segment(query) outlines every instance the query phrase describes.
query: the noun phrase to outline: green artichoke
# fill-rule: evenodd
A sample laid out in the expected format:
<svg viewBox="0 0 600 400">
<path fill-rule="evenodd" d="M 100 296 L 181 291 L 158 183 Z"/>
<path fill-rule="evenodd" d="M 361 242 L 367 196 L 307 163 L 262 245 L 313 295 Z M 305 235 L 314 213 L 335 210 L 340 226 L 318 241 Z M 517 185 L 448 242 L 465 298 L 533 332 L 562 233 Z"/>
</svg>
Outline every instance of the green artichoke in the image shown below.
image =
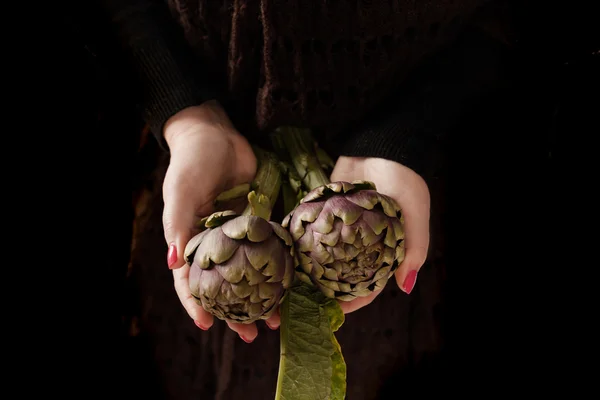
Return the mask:
<svg viewBox="0 0 600 400">
<path fill-rule="evenodd" d="M 220 319 L 238 323 L 248 324 L 271 316 L 281 301 L 294 276 L 294 265 L 292 240 L 288 232 L 278 224 L 253 215 L 238 215 L 230 210 L 213 214 L 202 222 L 203 231 L 190 240 L 185 249 L 185 260 L 190 265 L 189 284 L 192 294 L 205 310 Z"/>
<path fill-rule="evenodd" d="M 272 135 L 272 141 L 280 153 L 280 158 L 286 157 L 296 170 L 308 192 L 284 220 L 282 226 L 288 229 L 293 239 L 298 259 L 297 277 L 302 281 L 315 284 L 328 297 L 346 301 L 370 295 L 374 291 L 382 289 L 404 258 L 404 243 L 403 218 L 399 207 L 393 199 L 378 192 L 373 183 L 362 181 L 352 182 L 331 182 L 323 168 L 330 168 L 333 163 L 315 141 L 309 130 L 290 127 L 280 127 Z"/>
<path fill-rule="evenodd" d="M 282 166 L 276 155 L 253 146 L 258 163 L 256 175 L 251 185 L 241 185 L 228 191 L 217 197 L 216 202 L 238 198 L 247 194 L 247 206 L 241 216 L 233 211 L 216 212 L 201 221 L 201 232 L 189 241 L 185 250 L 185 259 L 190 267 L 189 282 L 191 293 L 207 312 L 222 320 L 248 324 L 261 319 L 268 319 L 277 308 L 293 279 L 295 263 L 293 243 L 290 235 L 280 224 L 270 221 L 272 210 L 280 191 L 282 182 Z"/>
<path fill-rule="evenodd" d="M 333 182 L 317 188 L 309 192 L 300 203 L 284 220 L 282 226 L 289 229 L 299 258 L 297 273 L 299 279 L 317 285 L 327 297 L 348 301 L 369 295 L 374 291 L 382 289 L 404 258 L 404 244 L 403 219 L 399 208 L 395 201 L 389 197 L 377 192 L 374 183 L 360 181 L 351 183 L 345 182 Z"/>
</svg>

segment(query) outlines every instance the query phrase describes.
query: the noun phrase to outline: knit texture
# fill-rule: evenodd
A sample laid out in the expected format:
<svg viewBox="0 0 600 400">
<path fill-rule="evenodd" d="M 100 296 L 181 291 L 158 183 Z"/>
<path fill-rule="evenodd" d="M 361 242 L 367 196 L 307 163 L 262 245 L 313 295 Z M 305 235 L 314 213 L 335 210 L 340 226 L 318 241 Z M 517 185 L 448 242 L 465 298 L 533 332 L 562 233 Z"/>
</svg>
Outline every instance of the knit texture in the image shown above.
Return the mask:
<svg viewBox="0 0 600 400">
<path fill-rule="evenodd" d="M 429 54 L 452 40 L 482 1 L 476 0 L 454 1 L 450 0 L 344 1 L 263 0 L 250 2 L 241 0 L 168 0 L 170 7 L 196 55 L 210 69 L 209 76 L 219 84 L 222 102 L 227 104 L 244 129 L 263 131 L 287 124 L 332 132 L 345 130 L 381 104 L 382 100 L 397 89 L 398 84 Z"/>
<path fill-rule="evenodd" d="M 142 115 L 149 125 L 163 147 L 167 148 L 162 135 L 163 124 L 175 113 L 187 107 L 196 105 L 215 97 L 210 80 L 205 80 L 202 73 L 203 65 L 196 59 L 183 39 L 182 31 L 170 17 L 168 7 L 160 0 L 97 0 L 99 11 L 105 14 L 122 46 L 129 57 L 137 78 Z"/>
<path fill-rule="evenodd" d="M 132 56 L 133 65 L 140 78 L 144 115 L 163 148 L 169 150 L 163 138 L 162 128 L 166 119 L 187 107 L 215 98 L 222 104 L 240 132 L 251 140 L 261 142 L 262 134 L 282 125 L 292 125 L 312 129 L 321 143 L 332 143 L 333 155 L 386 158 L 406 165 L 419 173 L 423 171 L 440 135 L 449 130 L 469 99 L 476 98 L 483 88 L 470 85 L 469 77 L 461 73 L 461 63 L 475 61 L 480 48 L 469 48 L 472 54 L 447 52 L 441 56 L 472 23 L 490 1 L 482 0 L 400 0 L 394 1 L 302 0 L 167 0 L 167 5 L 159 3 L 165 0 L 102 0 L 109 12 Z M 422 73 L 427 62 L 437 64 L 431 76 Z M 452 65 L 445 72 L 444 64 Z M 405 85 L 416 80 L 419 84 Z"/>
<path fill-rule="evenodd" d="M 347 129 L 339 154 L 345 156 L 368 157 L 378 157 L 393 160 L 405 165 L 422 174 L 429 169 L 430 160 L 435 157 L 434 153 L 441 150 L 440 145 L 459 120 L 484 96 L 500 84 L 507 52 L 506 46 L 486 32 L 469 27 L 457 38 L 456 42 L 424 61 L 418 70 L 409 75 L 409 79 L 394 93 L 386 98 L 378 108 L 364 117 L 359 123 Z"/>
</svg>

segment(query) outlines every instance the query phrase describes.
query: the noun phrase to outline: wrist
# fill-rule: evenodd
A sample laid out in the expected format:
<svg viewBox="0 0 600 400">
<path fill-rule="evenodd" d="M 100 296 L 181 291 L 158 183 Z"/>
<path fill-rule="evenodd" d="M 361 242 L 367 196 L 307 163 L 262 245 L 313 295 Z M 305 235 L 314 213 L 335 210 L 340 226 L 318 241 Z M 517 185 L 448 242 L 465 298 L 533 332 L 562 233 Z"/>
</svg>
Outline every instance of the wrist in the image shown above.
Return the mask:
<svg viewBox="0 0 600 400">
<path fill-rule="evenodd" d="M 197 106 L 188 107 L 180 111 L 169 118 L 164 125 L 163 130 L 163 135 L 169 147 L 172 148 L 181 136 L 185 136 L 191 134 L 198 134 L 202 132 L 211 132 L 211 134 L 225 134 L 232 131 L 233 127 L 225 111 L 217 101 L 211 100 Z"/>
</svg>

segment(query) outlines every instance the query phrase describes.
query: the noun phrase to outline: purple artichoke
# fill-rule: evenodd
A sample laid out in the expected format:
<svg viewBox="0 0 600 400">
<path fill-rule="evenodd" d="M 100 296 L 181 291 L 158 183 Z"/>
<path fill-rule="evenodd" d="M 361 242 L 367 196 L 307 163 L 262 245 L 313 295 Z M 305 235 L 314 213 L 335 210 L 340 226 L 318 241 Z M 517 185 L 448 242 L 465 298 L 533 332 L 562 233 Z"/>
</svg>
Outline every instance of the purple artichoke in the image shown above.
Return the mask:
<svg viewBox="0 0 600 400">
<path fill-rule="evenodd" d="M 327 297 L 348 301 L 369 295 L 374 291 L 382 289 L 404 258 L 404 243 L 403 220 L 399 207 L 393 199 L 376 191 L 375 185 L 369 182 L 335 182 L 320 186 L 309 192 L 300 203 L 284 220 L 282 226 L 288 229 L 292 237 L 299 259 L 297 275 L 300 280 L 317 285 Z"/>
<path fill-rule="evenodd" d="M 294 263 L 292 241 L 288 232 L 278 224 L 253 215 L 238 215 L 231 211 L 214 213 L 203 221 L 203 231 L 190 240 L 185 250 L 185 259 L 190 266 L 189 283 L 192 294 L 205 310 L 221 320 L 247 324 L 270 317 L 281 301 L 294 276 Z"/>
</svg>

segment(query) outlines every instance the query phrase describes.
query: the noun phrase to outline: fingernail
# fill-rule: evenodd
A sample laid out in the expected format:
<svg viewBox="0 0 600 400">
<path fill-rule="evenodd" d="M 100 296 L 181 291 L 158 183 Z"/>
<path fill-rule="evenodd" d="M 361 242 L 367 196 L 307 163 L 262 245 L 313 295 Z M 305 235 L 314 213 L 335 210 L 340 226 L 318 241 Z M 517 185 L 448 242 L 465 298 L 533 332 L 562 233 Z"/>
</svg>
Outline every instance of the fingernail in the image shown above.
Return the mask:
<svg viewBox="0 0 600 400">
<path fill-rule="evenodd" d="M 277 330 L 277 327 L 275 327 L 271 325 L 266 321 L 265 322 L 265 323 L 269 329 L 273 330 Z"/>
<path fill-rule="evenodd" d="M 415 285 L 417 276 L 417 271 L 415 270 L 411 270 L 407 275 L 404 281 L 403 285 L 403 289 L 407 294 L 411 293 Z"/>
<path fill-rule="evenodd" d="M 169 246 L 167 258 L 168 266 L 171 269 L 173 265 L 177 262 L 177 250 L 175 244 L 172 244 Z"/>
<path fill-rule="evenodd" d="M 205 331 L 209 330 L 208 329 L 208 328 L 204 326 L 197 321 L 194 321 L 195 325 L 199 328 Z"/>
<path fill-rule="evenodd" d="M 247 343 L 251 343 L 254 341 L 249 339 L 248 339 L 241 335 L 238 336 L 245 342 Z"/>
</svg>

